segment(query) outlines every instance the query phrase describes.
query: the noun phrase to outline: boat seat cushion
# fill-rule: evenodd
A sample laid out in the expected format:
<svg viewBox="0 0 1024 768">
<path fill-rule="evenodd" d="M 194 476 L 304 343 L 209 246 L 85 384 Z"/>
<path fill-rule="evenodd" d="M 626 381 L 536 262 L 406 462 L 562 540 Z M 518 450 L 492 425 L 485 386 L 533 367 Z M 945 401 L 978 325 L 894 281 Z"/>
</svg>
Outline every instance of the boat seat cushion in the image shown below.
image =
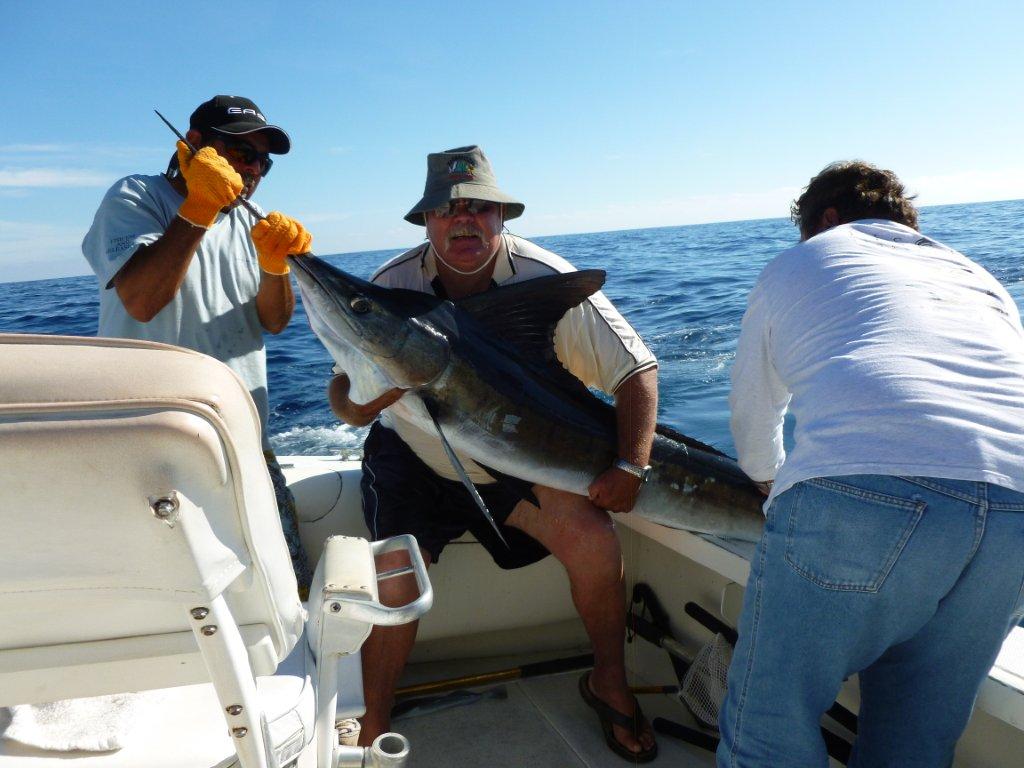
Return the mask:
<svg viewBox="0 0 1024 768">
<path fill-rule="evenodd" d="M 77 768 L 225 768 L 236 760 L 234 746 L 212 685 L 206 683 L 144 692 L 140 698 L 136 724 L 123 749 L 105 753 L 77 751 L 49 752 L 34 748 L 0 737 L 0 768 L 67 768 L 70 759 Z M 282 767 L 292 761 L 313 738 L 315 719 L 315 694 L 311 677 L 315 669 L 304 640 L 298 642 L 274 675 L 257 678 L 258 694 L 266 713 L 271 742 Z"/>
</svg>

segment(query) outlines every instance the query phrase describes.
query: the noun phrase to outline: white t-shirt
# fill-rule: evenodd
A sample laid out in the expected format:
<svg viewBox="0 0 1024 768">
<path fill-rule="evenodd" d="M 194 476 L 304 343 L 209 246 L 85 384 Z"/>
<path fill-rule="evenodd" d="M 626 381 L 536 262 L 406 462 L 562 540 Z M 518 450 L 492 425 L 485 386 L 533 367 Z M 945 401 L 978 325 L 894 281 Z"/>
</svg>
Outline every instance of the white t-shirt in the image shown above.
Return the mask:
<svg viewBox="0 0 1024 768">
<path fill-rule="evenodd" d="M 633 374 L 658 366 L 656 359 L 635 331 L 602 293 L 598 292 L 567 312 L 555 327 L 555 354 L 568 370 L 588 386 L 612 394 Z M 496 259 L 493 281 L 499 285 L 506 285 L 546 275 L 576 271 L 574 267 L 564 259 L 520 237 L 505 235 Z M 432 282 L 437 275 L 433 250 L 425 243 L 388 261 L 370 279 L 374 283 L 391 288 L 403 288 L 434 294 Z M 397 432 L 419 457 L 439 475 L 451 480 L 459 480 L 437 436 L 427 433 L 388 409 L 381 415 L 381 423 Z M 493 477 L 467 457 L 459 455 L 473 483 L 484 484 L 494 482 Z"/>
<path fill-rule="evenodd" d="M 864 220 L 833 228 L 780 254 L 763 271 L 749 298 L 732 373 L 731 424 L 741 467 L 756 481 L 776 479 L 769 501 L 799 481 L 817 477 L 865 474 L 920 476 L 985 481 L 1024 492 L 1024 332 L 1015 302 L 993 276 L 966 257 L 902 225 L 882 220 Z M 795 417 L 795 446 L 788 457 L 783 449 L 782 423 L 788 407 Z"/>
<path fill-rule="evenodd" d="M 260 268 L 249 232 L 257 219 L 240 206 L 221 214 L 203 237 L 191 262 L 182 285 L 170 303 L 147 323 L 134 320 L 127 312 L 110 281 L 140 247 L 157 241 L 169 226 L 184 199 L 163 176 L 132 175 L 115 183 L 106 194 L 82 243 L 83 252 L 99 281 L 100 305 L 99 336 L 143 339 L 179 345 L 211 356 L 232 367 L 250 391 L 261 419 L 265 449 L 268 412 L 267 378 L 263 331 L 254 301 L 260 285 Z"/>
</svg>

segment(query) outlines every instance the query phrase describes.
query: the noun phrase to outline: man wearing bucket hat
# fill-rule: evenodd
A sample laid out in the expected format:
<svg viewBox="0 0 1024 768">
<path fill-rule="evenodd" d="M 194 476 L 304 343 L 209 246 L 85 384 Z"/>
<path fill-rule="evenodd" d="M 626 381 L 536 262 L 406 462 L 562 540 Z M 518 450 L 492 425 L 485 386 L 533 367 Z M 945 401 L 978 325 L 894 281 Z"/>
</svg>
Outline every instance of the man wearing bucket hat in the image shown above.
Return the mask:
<svg viewBox="0 0 1024 768">
<path fill-rule="evenodd" d="M 273 164 L 269 154 L 287 154 L 291 140 L 282 128 L 269 124 L 259 108 L 248 98 L 220 95 L 203 103 L 192 113 L 187 139 L 198 150 L 194 155 L 181 140 L 165 175 L 131 175 L 116 182 L 107 192 L 84 239 L 82 251 L 99 280 L 100 300 L 99 335 L 160 341 L 190 348 L 217 358 L 231 367 L 248 387 L 261 418 L 264 449 L 277 494 L 283 527 L 300 585 L 308 584 L 308 567 L 299 538 L 293 500 L 266 437 L 269 410 L 263 332 L 280 333 L 290 321 L 295 302 L 284 256 L 309 251 L 311 238 L 299 222 L 275 211 L 261 221 L 239 204 L 239 197 L 250 198 Z"/>
<path fill-rule="evenodd" d="M 499 481 L 467 457 L 459 457 L 509 544 L 507 548 L 483 519 L 447 457 L 436 434 L 428 434 L 385 408 L 400 398 L 402 390 L 393 390 L 362 406 L 349 399 L 350 380 L 341 371 L 331 383 L 329 397 L 337 415 L 351 425 L 365 425 L 381 415 L 366 437 L 362 486 L 364 514 L 373 536 L 378 539 L 404 533 L 414 533 L 428 563 L 437 561 L 446 544 L 469 529 L 502 568 L 520 568 L 552 553 L 566 568 L 574 601 L 592 642 L 596 666 L 580 682 L 581 695 L 599 714 L 608 746 L 633 762 L 647 762 L 658 753 L 653 735 L 628 688 L 624 668 L 625 601 L 621 552 L 607 511 L 628 512 L 633 506 L 649 457 L 655 423 L 657 399 L 656 360 L 633 329 L 600 292 L 567 312 L 556 328 L 556 356 L 578 379 L 615 396 L 618 419 L 620 461 L 592 480 L 588 498 L 504 477 Z M 382 286 L 420 291 L 455 300 L 500 286 L 575 269 L 566 260 L 517 236 L 503 233 L 503 223 L 524 213 L 524 205 L 502 191 L 481 148 L 467 146 L 429 155 L 425 193 L 404 219 L 425 228 L 428 241 L 385 263 L 371 279 Z M 388 728 L 394 689 L 415 639 L 416 625 L 375 629 L 362 651 L 367 711 L 362 723 L 361 743 L 366 744 Z M 380 582 L 382 601 L 398 605 L 416 597 L 412 579 L 396 578 Z M 398 553 L 378 561 L 381 570 L 399 565 Z"/>
</svg>

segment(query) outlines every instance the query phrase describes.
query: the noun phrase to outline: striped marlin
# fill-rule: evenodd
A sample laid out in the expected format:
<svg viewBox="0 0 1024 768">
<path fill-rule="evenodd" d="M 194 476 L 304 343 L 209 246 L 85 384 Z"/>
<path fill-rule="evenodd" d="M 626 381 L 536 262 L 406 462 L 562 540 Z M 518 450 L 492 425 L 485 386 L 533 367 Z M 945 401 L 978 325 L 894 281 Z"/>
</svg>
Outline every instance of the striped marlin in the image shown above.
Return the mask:
<svg viewBox="0 0 1024 768">
<path fill-rule="evenodd" d="M 378 286 L 347 273 L 313 256 L 290 257 L 312 328 L 353 383 L 350 397 L 364 403 L 392 386 L 409 389 L 391 408 L 427 432 L 437 432 L 458 474 L 479 499 L 454 452 L 471 458 L 496 478 L 503 475 L 586 496 L 590 482 L 617 459 L 615 408 L 598 398 L 560 364 L 554 353 L 554 327 L 565 313 L 602 287 L 606 273 L 596 269 L 557 274 L 495 288 L 452 302 L 422 292 Z M 641 489 L 633 512 L 657 524 L 741 540 L 758 541 L 763 524 L 763 496 L 730 456 L 660 424 L 652 446 L 650 479 Z"/>
</svg>

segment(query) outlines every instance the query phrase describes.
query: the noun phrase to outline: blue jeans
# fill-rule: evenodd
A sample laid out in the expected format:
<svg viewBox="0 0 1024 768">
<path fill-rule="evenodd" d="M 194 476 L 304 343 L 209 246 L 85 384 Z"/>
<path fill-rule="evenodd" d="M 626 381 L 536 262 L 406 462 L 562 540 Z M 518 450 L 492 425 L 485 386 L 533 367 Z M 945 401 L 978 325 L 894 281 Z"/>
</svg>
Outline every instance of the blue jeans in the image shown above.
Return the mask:
<svg viewBox="0 0 1024 768">
<path fill-rule="evenodd" d="M 784 766 L 794 768 L 827 766 L 827 756 L 818 725 L 847 677 L 859 672 L 861 699 L 858 736 L 849 765 L 864 768 L 886 766 L 949 766 L 956 742 L 968 722 L 978 690 L 1000 650 L 1003 639 L 1024 613 L 1024 494 L 982 482 L 879 476 L 849 476 L 802 481 L 776 498 L 767 513 L 766 526 L 752 564 L 739 627 L 739 639 L 728 675 L 728 692 L 720 719 L 719 768 Z"/>
</svg>

